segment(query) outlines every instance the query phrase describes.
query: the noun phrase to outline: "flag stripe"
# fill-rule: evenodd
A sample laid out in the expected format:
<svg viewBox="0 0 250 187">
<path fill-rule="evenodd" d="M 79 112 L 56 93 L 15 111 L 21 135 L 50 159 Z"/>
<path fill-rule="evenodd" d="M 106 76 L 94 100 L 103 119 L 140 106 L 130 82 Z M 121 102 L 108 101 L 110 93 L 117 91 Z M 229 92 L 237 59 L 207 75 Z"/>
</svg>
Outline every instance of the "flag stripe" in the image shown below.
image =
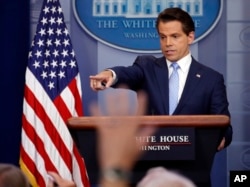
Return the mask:
<svg viewBox="0 0 250 187">
<path fill-rule="evenodd" d="M 66 107 L 66 103 L 64 103 L 64 101 L 60 96 L 58 97 L 54 100 L 54 103 L 56 107 L 57 107 L 60 114 L 63 118 L 63 121 L 66 122 L 67 120 L 71 115 L 70 110 L 69 112 L 67 105 Z"/>
<path fill-rule="evenodd" d="M 77 116 L 83 116 L 83 111 L 81 103 L 81 99 L 80 95 L 81 91 L 77 88 L 81 88 L 79 79 L 80 79 L 79 75 L 80 77 L 79 73 L 76 78 L 76 80 L 75 78 L 72 82 L 72 84 L 69 84 L 69 88 L 75 97 L 75 104 Z"/>
<path fill-rule="evenodd" d="M 44 182 L 43 178 L 39 172 L 38 172 L 35 164 L 31 158 L 25 151 L 22 145 L 21 144 L 20 153 L 21 157 L 20 162 L 20 166 L 21 168 L 27 176 L 29 180 L 31 185 L 34 186 L 38 186 L 37 182 L 39 182 L 39 184 L 43 184 L 40 186 L 45 186 L 45 180 Z M 36 175 L 37 179 L 35 177 Z"/>
<path fill-rule="evenodd" d="M 79 93 L 80 93 L 77 87 L 81 87 L 77 85 L 77 79 L 73 79 L 69 84 L 67 88 L 61 94 L 61 96 L 67 106 L 67 108 L 73 113 L 70 115 L 78 116 L 82 116 L 83 114 L 82 109 L 81 98 Z M 70 100 L 71 97 L 68 96 L 71 95 L 75 97 L 75 98 L 73 101 L 72 99 Z"/>
<path fill-rule="evenodd" d="M 54 127 L 54 123 L 50 120 L 50 116 L 48 116 L 46 112 L 47 110 L 41 105 L 40 104 L 33 95 L 31 91 L 27 88 L 26 89 L 30 91 L 28 91 L 28 96 L 26 97 L 27 101 L 31 107 L 31 108 L 35 107 L 31 105 L 35 105 L 37 110 L 35 111 L 40 111 L 38 113 L 36 112 L 34 115 L 39 119 L 35 119 L 37 120 L 42 119 L 41 124 L 40 123 L 39 127 L 33 127 L 35 128 L 39 128 L 39 131 L 36 132 L 41 132 L 41 130 L 48 134 L 48 137 L 46 137 L 51 139 L 51 142 L 48 142 L 48 146 L 49 145 L 52 143 L 58 148 L 56 149 L 60 149 L 60 152 L 64 154 L 62 155 L 64 159 L 68 165 L 69 170 L 71 170 L 70 162 L 71 158 L 71 156 L 69 152 L 67 147 L 65 147 L 64 141 L 63 141 L 58 133 L 56 128 Z M 43 127 L 44 127 L 44 129 L 40 129 Z M 40 136 L 44 136 L 43 134 Z M 46 138 L 45 141 L 47 140 Z"/>
<path fill-rule="evenodd" d="M 22 136 L 27 138 L 25 140 L 25 142 L 22 141 L 23 150 L 21 153 L 22 160 L 25 162 L 24 165 L 25 167 L 29 168 L 29 170 L 36 178 L 36 183 L 42 186 L 46 186 L 46 181 L 43 177 L 42 174 L 45 169 L 44 168 L 44 164 L 43 160 L 35 149 L 34 145 L 33 145 L 32 141 L 29 141 L 29 139 L 25 133 L 26 132 L 22 131 Z M 35 161 L 34 163 L 32 158 L 36 158 L 36 164 Z M 29 149 L 28 151 L 26 148 L 27 146 Z M 33 152 L 32 153 L 32 154 L 29 153 Z M 30 177 L 29 174 L 28 177 Z"/>
<path fill-rule="evenodd" d="M 66 177 L 69 174 L 64 172 L 73 170 L 70 165 L 71 155 L 68 150 L 70 149 L 72 143 L 70 138 L 66 138 L 70 136 L 68 135 L 66 125 L 59 125 L 65 123 L 61 120 L 54 118 L 60 118 L 57 113 L 56 109 L 52 103 L 51 103 L 50 99 L 46 97 L 47 94 L 43 90 L 36 81 L 32 82 L 34 80 L 33 76 L 28 69 L 26 73 L 28 77 L 31 77 L 27 83 L 26 90 L 26 94 L 25 98 L 27 99 L 27 103 L 30 103 L 26 107 L 30 106 L 26 116 L 30 116 L 31 122 L 35 116 L 37 123 L 40 122 L 35 128 L 37 129 L 37 133 L 41 133 L 41 137 L 47 134 L 46 138 L 43 138 L 45 143 L 45 149 L 55 145 L 55 148 L 51 150 L 48 150 L 48 152 L 53 151 L 54 158 L 50 159 L 56 162 L 59 158 L 63 161 L 59 167 L 63 166 L 64 162 L 69 164 L 61 169 L 62 173 L 60 174 Z M 63 141 L 59 133 L 58 135 L 57 129 L 62 129 L 62 137 L 65 137 L 66 141 Z M 39 96 L 34 96 L 31 90 L 35 90 L 35 89 L 39 90 Z M 32 111 L 32 107 L 36 106 L 36 111 Z M 42 106 L 40 103 L 48 103 Z M 32 86 L 29 90 L 28 86 Z M 58 124 L 56 127 L 53 125 Z M 50 113 L 50 116 L 46 115 Z M 66 147 L 64 146 L 66 142 Z M 57 155 L 57 150 L 59 151 Z M 53 118 L 50 117 L 53 116 Z M 39 120 L 42 119 L 42 121 Z"/>
<path fill-rule="evenodd" d="M 43 142 L 36 133 L 35 129 L 32 126 L 26 119 L 27 118 L 23 117 L 23 125 L 26 127 L 22 130 L 24 130 L 29 139 L 32 139 L 32 137 L 36 137 L 35 144 L 36 144 L 36 148 L 39 154 L 44 156 L 43 157 L 44 161 L 48 164 L 46 164 L 46 169 L 48 170 L 57 172 L 57 170 L 51 161 L 47 153 L 44 148 L 44 144 Z"/>
<path fill-rule="evenodd" d="M 79 153 L 78 149 L 77 149 L 76 145 L 74 145 L 73 150 L 74 156 L 75 154 L 74 161 L 74 165 L 76 165 L 76 163 L 80 165 L 79 170 L 79 171 L 77 170 L 76 172 L 80 172 L 81 174 L 81 181 L 84 181 L 84 184 L 86 184 L 86 187 L 90 187 L 89 180 L 87 173 L 87 172 L 84 161 L 80 154 Z M 77 176 L 77 175 L 78 174 L 74 175 Z"/>
</svg>

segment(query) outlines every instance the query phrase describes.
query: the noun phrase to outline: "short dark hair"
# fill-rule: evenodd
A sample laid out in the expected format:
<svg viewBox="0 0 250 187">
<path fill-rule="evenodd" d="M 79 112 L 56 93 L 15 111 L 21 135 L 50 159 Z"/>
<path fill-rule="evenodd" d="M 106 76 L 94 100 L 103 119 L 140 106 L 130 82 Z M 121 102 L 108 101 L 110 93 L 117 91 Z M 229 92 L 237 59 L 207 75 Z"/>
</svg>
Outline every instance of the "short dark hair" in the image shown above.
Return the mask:
<svg viewBox="0 0 250 187">
<path fill-rule="evenodd" d="M 194 21 L 193 20 L 191 16 L 185 11 L 180 8 L 175 7 L 173 8 L 167 8 L 160 13 L 157 18 L 156 23 L 156 27 L 158 32 L 159 32 L 159 28 L 158 27 L 160 22 L 177 21 L 181 22 L 182 24 L 182 28 L 185 34 L 188 35 L 190 32 L 195 31 Z"/>
</svg>

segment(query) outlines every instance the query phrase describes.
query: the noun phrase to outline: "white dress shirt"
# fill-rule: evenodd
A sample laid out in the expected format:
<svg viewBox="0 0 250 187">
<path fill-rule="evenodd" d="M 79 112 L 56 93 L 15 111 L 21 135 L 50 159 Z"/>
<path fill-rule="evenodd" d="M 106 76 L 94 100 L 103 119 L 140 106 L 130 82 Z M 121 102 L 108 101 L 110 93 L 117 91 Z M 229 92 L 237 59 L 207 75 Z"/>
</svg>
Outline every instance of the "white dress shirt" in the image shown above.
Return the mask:
<svg viewBox="0 0 250 187">
<path fill-rule="evenodd" d="M 178 102 L 182 94 L 186 81 L 189 70 L 191 63 L 192 60 L 191 53 L 190 53 L 184 57 L 176 62 L 179 66 L 178 70 L 179 80 L 179 85 L 178 98 Z M 166 60 L 169 72 L 169 78 L 172 73 L 173 69 L 173 67 L 171 65 L 172 62 L 171 62 L 167 60 Z"/>
</svg>

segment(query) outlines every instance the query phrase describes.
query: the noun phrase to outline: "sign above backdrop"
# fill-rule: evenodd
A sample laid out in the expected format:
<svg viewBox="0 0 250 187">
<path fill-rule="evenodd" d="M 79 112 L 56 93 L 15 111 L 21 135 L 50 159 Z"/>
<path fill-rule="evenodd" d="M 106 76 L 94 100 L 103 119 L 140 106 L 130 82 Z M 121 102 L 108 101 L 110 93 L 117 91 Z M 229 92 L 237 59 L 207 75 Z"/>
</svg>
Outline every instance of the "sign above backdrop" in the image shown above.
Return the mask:
<svg viewBox="0 0 250 187">
<path fill-rule="evenodd" d="M 130 52 L 151 53 L 160 53 L 160 48 L 158 34 L 155 25 L 157 15 L 163 10 L 168 7 L 179 7 L 188 12 L 192 17 L 195 23 L 196 33 L 196 40 L 193 42 L 197 42 L 210 33 L 216 25 L 221 16 L 223 5 L 223 0 L 91 0 L 73 0 L 73 4 L 74 14 L 79 24 L 90 36 L 103 43 L 114 48 Z"/>
</svg>

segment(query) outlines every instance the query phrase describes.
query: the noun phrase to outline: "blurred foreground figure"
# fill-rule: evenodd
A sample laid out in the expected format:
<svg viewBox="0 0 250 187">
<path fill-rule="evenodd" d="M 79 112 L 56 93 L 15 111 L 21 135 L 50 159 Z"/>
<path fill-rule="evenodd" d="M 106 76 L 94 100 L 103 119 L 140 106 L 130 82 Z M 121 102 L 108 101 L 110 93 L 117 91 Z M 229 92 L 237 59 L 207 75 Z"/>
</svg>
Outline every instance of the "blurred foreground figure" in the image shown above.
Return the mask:
<svg viewBox="0 0 250 187">
<path fill-rule="evenodd" d="M 123 117 L 131 114 L 129 97 L 126 92 L 118 95 L 110 94 L 106 99 L 105 111 L 103 111 L 95 104 L 91 106 L 91 111 L 93 116 L 106 116 L 104 115 L 113 116 L 113 120 L 104 124 L 97 120 L 96 121 L 98 136 L 98 158 L 99 160 L 101 173 L 100 178 L 100 187 L 126 187 L 130 186 L 130 178 L 133 167 L 136 162 L 143 153 L 138 148 L 149 143 L 150 142 L 137 142 L 135 139 L 136 136 L 151 136 L 156 131 L 156 127 L 142 126 L 141 127 L 139 118 L 134 118 L 128 121 L 123 120 Z M 190 181 L 182 176 L 162 168 L 151 169 L 138 185 L 138 187 L 189 187 L 194 187 L 195 185 Z M 146 97 L 144 93 L 138 93 L 138 106 L 140 106 L 133 115 L 136 116 L 144 115 L 146 106 Z M 117 104 L 119 100 L 119 105 Z"/>
<path fill-rule="evenodd" d="M 0 163 L 0 187 L 29 187 L 29 183 L 28 180 L 22 171 L 18 167 L 11 164 Z"/>
<path fill-rule="evenodd" d="M 157 167 L 149 170 L 144 178 L 138 183 L 137 187 L 195 187 L 194 183 L 192 181 L 185 177 L 177 173 L 175 173 L 162 167 Z"/>
<path fill-rule="evenodd" d="M 56 173 L 54 172 L 48 172 L 48 175 L 51 177 L 47 186 L 48 187 L 76 187 L 76 184 L 72 181 L 64 179 Z"/>
<path fill-rule="evenodd" d="M 25 175 L 20 168 L 12 164 L 0 163 L 0 187 L 31 187 L 28 180 Z M 76 187 L 75 183 L 72 181 L 71 181 L 64 179 L 56 173 L 54 172 L 48 172 L 48 173 L 51 177 L 51 179 L 47 185 L 47 187 Z"/>
</svg>

